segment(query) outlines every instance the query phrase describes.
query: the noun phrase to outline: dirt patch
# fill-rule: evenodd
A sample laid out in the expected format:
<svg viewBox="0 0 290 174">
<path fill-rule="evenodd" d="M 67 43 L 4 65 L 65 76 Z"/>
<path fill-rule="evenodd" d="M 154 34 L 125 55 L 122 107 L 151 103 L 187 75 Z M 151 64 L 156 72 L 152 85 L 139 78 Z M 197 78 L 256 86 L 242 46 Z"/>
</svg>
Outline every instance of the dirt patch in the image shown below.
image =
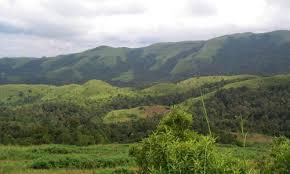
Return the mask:
<svg viewBox="0 0 290 174">
<path fill-rule="evenodd" d="M 261 134 L 259 134 L 253 133 L 255 134 L 251 134 L 247 135 L 247 142 L 252 143 L 272 143 L 273 138 L 270 136 L 265 135 Z M 237 135 L 237 139 L 240 141 L 242 141 L 242 136 L 239 134 L 235 134 Z"/>
<path fill-rule="evenodd" d="M 166 106 L 157 105 L 153 106 L 148 106 L 144 107 L 144 114 L 146 117 L 150 117 L 158 115 L 164 115 L 169 112 L 170 112 L 170 107 Z"/>
</svg>

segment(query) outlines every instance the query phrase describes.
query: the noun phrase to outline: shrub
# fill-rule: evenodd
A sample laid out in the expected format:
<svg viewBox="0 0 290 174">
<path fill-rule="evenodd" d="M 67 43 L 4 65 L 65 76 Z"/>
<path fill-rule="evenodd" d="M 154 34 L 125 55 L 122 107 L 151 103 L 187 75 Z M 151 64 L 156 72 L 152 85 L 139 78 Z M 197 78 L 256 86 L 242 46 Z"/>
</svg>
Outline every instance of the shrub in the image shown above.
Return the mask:
<svg viewBox="0 0 290 174">
<path fill-rule="evenodd" d="M 152 173 L 165 174 L 169 173 L 173 174 L 206 173 L 245 173 L 246 169 L 239 160 L 231 157 L 226 157 L 219 154 L 216 149 L 215 144 L 215 139 L 210 136 L 203 136 L 196 133 L 190 129 L 192 124 L 192 116 L 180 110 L 175 109 L 163 119 L 155 132 L 139 144 L 131 147 L 130 154 L 135 157 L 141 173 L 145 174 Z"/>
<path fill-rule="evenodd" d="M 44 147 L 36 148 L 32 149 L 32 152 L 35 153 L 40 153 L 57 154 L 66 154 L 73 153 L 77 152 L 78 149 L 71 147 L 59 145 L 50 145 L 52 146 Z"/>
<path fill-rule="evenodd" d="M 261 173 L 264 174 L 268 174 L 272 173 L 279 174 L 284 174 L 289 173 L 290 169 L 290 140 L 284 137 L 280 137 L 275 139 L 274 140 L 270 153 L 267 157 L 262 160 L 260 165 L 258 166 L 263 166 L 261 169 Z"/>
<path fill-rule="evenodd" d="M 127 165 L 131 162 L 129 158 L 120 157 L 108 158 L 99 158 L 95 156 L 72 155 L 58 155 L 56 156 L 43 157 L 32 161 L 31 169 L 32 168 L 37 169 L 41 169 L 62 168 L 77 168 L 86 169 L 97 168 L 114 167 L 122 165 Z"/>
</svg>

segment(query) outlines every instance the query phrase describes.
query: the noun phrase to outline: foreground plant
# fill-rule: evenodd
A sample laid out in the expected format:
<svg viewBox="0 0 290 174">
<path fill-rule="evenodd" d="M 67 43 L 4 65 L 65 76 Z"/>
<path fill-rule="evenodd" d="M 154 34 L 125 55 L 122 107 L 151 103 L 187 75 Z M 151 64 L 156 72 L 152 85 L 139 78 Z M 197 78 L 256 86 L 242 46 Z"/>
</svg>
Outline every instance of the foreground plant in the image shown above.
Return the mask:
<svg viewBox="0 0 290 174">
<path fill-rule="evenodd" d="M 283 174 L 290 173 L 290 140 L 284 137 L 280 137 L 275 139 L 274 140 L 270 154 L 264 158 L 265 159 L 261 161 L 260 166 L 264 166 L 261 169 L 261 173 L 264 174 Z"/>
<path fill-rule="evenodd" d="M 238 173 L 246 173 L 247 170 L 240 160 L 228 156 L 224 156 L 217 152 L 215 145 L 215 139 L 211 136 L 206 136 L 200 135 L 191 130 L 192 121 L 192 117 L 191 115 L 180 110 L 175 109 L 164 117 L 154 133 L 137 145 L 133 146 L 130 150 L 130 154 L 135 157 L 139 168 L 139 172 L 143 174 L 193 174 L 202 174 L 209 173 L 207 174 Z"/>
</svg>

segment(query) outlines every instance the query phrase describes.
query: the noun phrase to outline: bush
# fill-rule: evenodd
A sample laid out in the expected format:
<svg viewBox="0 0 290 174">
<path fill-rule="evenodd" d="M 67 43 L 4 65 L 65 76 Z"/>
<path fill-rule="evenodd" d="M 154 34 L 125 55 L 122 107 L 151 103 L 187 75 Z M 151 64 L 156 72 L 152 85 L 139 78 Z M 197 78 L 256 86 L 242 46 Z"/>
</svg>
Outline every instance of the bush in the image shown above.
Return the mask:
<svg viewBox="0 0 290 174">
<path fill-rule="evenodd" d="M 118 166 L 127 165 L 131 162 L 129 158 L 120 157 L 108 158 L 100 158 L 93 156 L 73 155 L 58 155 L 56 156 L 44 157 L 37 159 L 32 162 L 31 168 L 37 169 L 41 169 L 62 168 L 77 168 L 86 169 L 97 168 L 114 167 Z"/>
<path fill-rule="evenodd" d="M 215 144 L 215 139 L 209 136 L 203 136 L 196 133 L 190 129 L 192 124 L 192 116 L 182 111 L 175 109 L 163 119 L 155 132 L 139 144 L 131 147 L 130 154 L 135 157 L 141 174 L 157 173 L 163 174 L 168 173 L 174 174 L 209 173 L 245 173 L 247 168 L 238 160 L 231 157 L 226 157 L 219 154 L 216 149 Z"/>
<path fill-rule="evenodd" d="M 71 147 L 64 146 L 60 145 L 50 145 L 52 146 L 44 147 L 36 148 L 32 149 L 32 152 L 35 153 L 40 153 L 57 154 L 63 154 L 76 153 L 78 149 Z"/>
<path fill-rule="evenodd" d="M 275 139 L 274 140 L 271 150 L 270 154 L 266 157 L 262 161 L 259 166 L 263 166 L 261 169 L 261 173 L 264 174 L 268 174 L 272 173 L 279 174 L 284 174 L 289 173 L 290 169 L 290 140 L 284 137 L 280 137 Z"/>
</svg>

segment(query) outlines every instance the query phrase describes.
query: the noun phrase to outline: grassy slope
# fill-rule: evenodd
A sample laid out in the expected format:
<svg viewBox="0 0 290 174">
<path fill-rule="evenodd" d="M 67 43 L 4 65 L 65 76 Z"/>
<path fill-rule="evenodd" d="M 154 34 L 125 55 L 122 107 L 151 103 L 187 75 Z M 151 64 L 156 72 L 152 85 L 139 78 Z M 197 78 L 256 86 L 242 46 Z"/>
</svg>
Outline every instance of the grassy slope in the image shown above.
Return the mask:
<svg viewBox="0 0 290 174">
<path fill-rule="evenodd" d="M 218 53 L 219 49 L 221 49 L 223 45 L 223 42 L 227 39 L 224 37 L 220 37 L 218 38 L 212 39 L 206 42 L 200 50 L 196 53 L 191 54 L 188 56 L 184 58 L 179 61 L 178 62 L 173 69 L 172 68 L 171 74 L 177 74 L 189 71 L 194 67 L 195 67 L 193 63 L 194 60 L 208 61 L 212 61 L 213 57 Z"/>
<path fill-rule="evenodd" d="M 185 92 L 192 89 L 196 89 L 203 85 L 218 82 L 224 80 L 230 80 L 255 78 L 257 76 L 243 75 L 237 76 L 218 76 L 196 77 L 174 84 L 175 83 L 170 83 L 158 84 L 140 91 L 133 90 L 129 88 L 121 88 L 113 86 L 105 82 L 98 80 L 91 80 L 87 82 L 82 85 L 74 84 L 60 86 L 46 85 L 24 85 L 18 84 L 4 85 L 0 85 L 0 103 L 14 104 L 33 103 L 42 101 L 63 100 L 71 100 L 73 99 L 79 101 L 88 100 L 92 100 L 107 99 L 119 95 L 125 95 L 129 96 L 138 95 L 167 95 L 178 92 Z"/>
<path fill-rule="evenodd" d="M 180 82 L 175 84 L 171 83 L 164 83 L 158 84 L 148 88 L 142 90 L 141 93 L 149 95 L 168 95 L 174 93 L 180 92 L 184 92 L 188 90 L 193 89 L 199 90 L 202 85 L 207 84 L 218 82 L 222 80 L 239 80 L 239 81 L 227 84 L 221 88 L 223 89 L 236 88 L 244 86 L 251 88 L 265 87 L 284 84 L 290 84 L 290 75 L 280 75 L 269 77 L 263 77 L 247 75 L 241 75 L 237 76 L 211 76 L 195 78 L 191 78 Z M 117 110 L 109 112 L 104 118 L 104 123 L 112 123 L 125 122 L 131 120 L 136 120 L 142 118 L 146 118 L 146 115 L 144 113 L 144 107 L 141 110 L 140 107 L 136 107 L 136 108 Z M 190 106 L 201 100 L 199 96 L 195 98 L 191 98 L 186 100 L 178 105 L 179 106 L 186 110 Z M 209 98 L 214 95 L 216 91 L 214 91 L 204 94 L 204 99 Z M 145 106 L 145 108 L 148 107 L 149 109 L 149 106 Z M 167 106 L 163 106 L 164 108 Z"/>
<path fill-rule="evenodd" d="M 193 89 L 199 90 L 200 87 L 206 84 L 210 84 L 223 81 L 227 81 L 236 80 L 243 81 L 249 79 L 254 79 L 258 78 L 257 76 L 247 75 L 238 75 L 236 76 L 213 76 L 199 77 L 195 77 L 176 83 L 161 83 L 142 90 L 139 93 L 143 95 L 162 96 L 168 95 L 176 93 L 183 93 L 190 90 L 195 90 Z M 156 114 L 161 114 L 165 112 L 163 111 L 166 111 L 167 106 L 144 106 L 143 108 L 139 107 L 127 109 L 115 110 L 108 113 L 104 118 L 104 122 L 107 123 L 117 123 L 124 122 L 132 120 L 137 120 L 141 118 L 145 118 L 149 115 L 145 113 L 149 110 L 153 110 L 157 109 L 153 107 L 158 107 L 160 108 L 156 110 Z"/>
<path fill-rule="evenodd" d="M 104 99 L 112 97 L 119 95 L 135 95 L 135 92 L 134 92 L 128 88 L 120 88 L 112 86 L 109 84 L 99 80 L 91 80 L 82 85 L 73 84 L 61 86 L 57 87 L 58 86 L 44 85 L 0 85 L 0 102 L 8 104 L 25 104 L 39 102 L 43 101 L 64 100 L 71 100 L 73 99 L 77 101 L 90 100 L 95 100 Z"/>
<path fill-rule="evenodd" d="M 290 74 L 285 74 L 287 75 L 279 75 L 268 77 L 256 77 L 256 78 L 238 82 L 231 83 L 224 86 L 222 89 L 237 88 L 245 86 L 246 87 L 255 89 L 261 87 L 266 87 L 278 85 L 289 85 L 290 83 Z M 195 97 L 197 98 L 191 98 L 179 104 L 179 106 L 180 106 L 186 110 L 188 107 L 201 100 L 200 97 Z M 206 94 L 204 94 L 204 99 L 209 98 L 215 94 L 215 91 L 211 92 Z"/>
<path fill-rule="evenodd" d="M 134 120 L 143 119 L 154 116 L 155 115 L 163 115 L 169 111 L 170 111 L 170 108 L 166 106 L 154 105 L 156 106 L 144 106 L 127 109 L 115 110 L 108 113 L 103 119 L 104 123 L 108 124 L 109 123 L 119 123 L 126 122 Z"/>
<path fill-rule="evenodd" d="M 239 80 L 243 81 L 242 80 L 255 78 L 258 76 L 248 75 L 238 75 L 234 76 L 212 76 L 196 77 L 190 78 L 186 80 L 178 82 L 179 83 L 160 83 L 158 84 L 142 90 L 141 92 L 145 94 L 152 95 L 166 95 L 174 93 L 185 92 L 194 89 L 198 89 L 202 86 L 208 84 L 224 81 Z"/>
</svg>

